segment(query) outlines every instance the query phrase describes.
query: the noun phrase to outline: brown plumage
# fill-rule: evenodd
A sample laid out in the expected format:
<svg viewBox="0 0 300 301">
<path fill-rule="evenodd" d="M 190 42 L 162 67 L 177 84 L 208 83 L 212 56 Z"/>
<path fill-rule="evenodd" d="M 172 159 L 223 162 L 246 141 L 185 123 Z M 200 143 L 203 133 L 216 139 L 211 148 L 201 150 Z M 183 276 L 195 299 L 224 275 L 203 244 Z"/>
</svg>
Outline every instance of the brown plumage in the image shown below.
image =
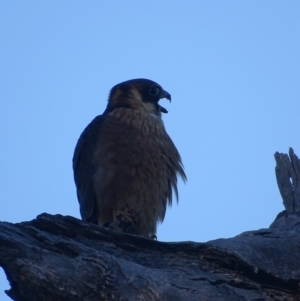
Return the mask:
<svg viewBox="0 0 300 301">
<path fill-rule="evenodd" d="M 85 128 L 78 141 L 74 153 L 73 162 L 74 176 L 82 219 L 96 224 L 109 226 L 125 232 L 148 236 L 155 235 L 158 222 L 164 219 L 167 204 L 172 205 L 172 189 L 178 198 L 177 185 L 178 173 L 185 182 L 186 178 L 180 156 L 175 146 L 166 131 L 160 114 L 168 111 L 157 103 L 162 97 L 171 100 L 170 94 L 163 90 L 161 86 L 151 80 L 143 79 L 135 79 L 120 83 L 112 88 L 110 92 L 107 107 L 103 114 L 97 117 Z"/>
</svg>

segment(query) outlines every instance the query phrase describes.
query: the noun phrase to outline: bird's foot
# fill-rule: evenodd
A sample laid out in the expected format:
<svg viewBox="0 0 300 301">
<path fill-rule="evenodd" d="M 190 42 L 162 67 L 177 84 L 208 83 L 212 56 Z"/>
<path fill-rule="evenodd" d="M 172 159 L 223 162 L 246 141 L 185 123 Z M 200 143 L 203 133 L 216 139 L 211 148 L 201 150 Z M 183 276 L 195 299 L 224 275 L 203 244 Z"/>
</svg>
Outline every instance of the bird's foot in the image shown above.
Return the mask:
<svg viewBox="0 0 300 301">
<path fill-rule="evenodd" d="M 135 229 L 136 225 L 138 222 L 138 217 L 135 211 L 132 209 L 128 207 L 125 207 L 115 214 L 114 219 L 114 223 L 117 229 L 125 233 L 135 234 Z"/>
<path fill-rule="evenodd" d="M 135 211 L 128 207 L 124 207 L 126 208 L 123 208 L 119 211 L 115 213 L 114 218 L 112 222 L 106 222 L 103 226 L 117 231 L 131 234 L 135 234 L 135 229 L 136 225 L 138 222 L 138 217 Z"/>
</svg>

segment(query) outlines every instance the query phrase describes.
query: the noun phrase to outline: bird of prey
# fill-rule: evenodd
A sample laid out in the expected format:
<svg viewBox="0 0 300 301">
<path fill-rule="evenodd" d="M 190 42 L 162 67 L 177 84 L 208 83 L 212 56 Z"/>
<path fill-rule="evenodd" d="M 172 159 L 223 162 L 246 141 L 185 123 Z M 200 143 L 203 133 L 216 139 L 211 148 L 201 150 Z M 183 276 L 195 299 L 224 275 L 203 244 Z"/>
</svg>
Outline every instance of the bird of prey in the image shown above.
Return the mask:
<svg viewBox="0 0 300 301">
<path fill-rule="evenodd" d="M 95 117 L 82 133 L 77 143 L 73 158 L 74 177 L 82 220 L 116 229 L 124 232 L 151 237 L 155 237 L 157 224 L 164 220 L 167 205 L 172 205 L 172 191 L 178 198 L 177 181 L 178 174 L 185 181 L 186 177 L 179 153 L 166 131 L 161 117 L 162 113 L 167 113 L 167 110 L 158 103 L 160 99 L 165 98 L 171 101 L 171 95 L 155 82 L 147 79 L 133 79 L 118 84 L 111 89 L 107 106 L 103 114 Z"/>
</svg>

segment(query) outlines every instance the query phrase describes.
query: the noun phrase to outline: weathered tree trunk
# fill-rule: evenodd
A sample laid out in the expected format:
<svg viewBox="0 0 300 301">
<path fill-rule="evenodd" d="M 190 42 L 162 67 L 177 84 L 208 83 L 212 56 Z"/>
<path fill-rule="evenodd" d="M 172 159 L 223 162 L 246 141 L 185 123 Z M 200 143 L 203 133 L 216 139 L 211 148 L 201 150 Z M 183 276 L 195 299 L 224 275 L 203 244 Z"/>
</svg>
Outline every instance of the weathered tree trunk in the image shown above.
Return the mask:
<svg viewBox="0 0 300 301">
<path fill-rule="evenodd" d="M 42 214 L 32 221 L 15 224 L 0 222 L 0 264 L 3 268 L 12 288 L 6 292 L 14 301 L 73 300 L 97 301 L 102 300 L 221 300 L 300 300 L 300 257 L 299 176 L 300 164 L 298 159 L 290 148 L 290 158 L 286 155 L 276 153 L 276 172 L 278 184 L 286 210 L 279 214 L 270 228 L 247 232 L 230 239 L 220 239 L 204 243 L 185 242 L 179 243 L 165 243 L 131 235 L 124 234 L 83 222 L 68 216 Z"/>
</svg>

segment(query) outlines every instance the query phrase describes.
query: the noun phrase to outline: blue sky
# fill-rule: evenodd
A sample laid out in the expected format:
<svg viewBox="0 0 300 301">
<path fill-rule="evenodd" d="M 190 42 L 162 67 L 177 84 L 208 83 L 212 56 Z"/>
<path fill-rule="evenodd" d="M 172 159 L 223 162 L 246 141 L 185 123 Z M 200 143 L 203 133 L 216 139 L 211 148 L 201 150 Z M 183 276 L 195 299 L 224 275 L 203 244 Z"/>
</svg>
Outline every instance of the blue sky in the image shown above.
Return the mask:
<svg viewBox="0 0 300 301">
<path fill-rule="evenodd" d="M 180 202 L 167 211 L 166 217 L 157 234 L 159 241 L 191 241 L 203 242 L 214 239 L 232 237 L 244 231 L 267 227 L 283 208 L 274 173 L 275 162 L 273 155 L 276 151 L 286 152 L 291 145 L 300 156 L 299 122 L 300 100 L 300 1 L 202 1 L 189 1 L 49 1 L 1 1 L 0 8 L 0 113 L 0 133 L 1 137 L 0 160 L 1 201 L 0 220 L 11 222 L 30 221 L 43 212 L 80 217 L 73 178 L 71 162 L 76 141 L 86 125 L 104 110 L 110 88 L 121 81 L 139 77 L 148 78 L 157 82 L 172 95 L 172 103 L 161 103 L 170 112 L 163 116 L 166 128 L 181 154 L 188 179 L 187 184 L 179 183 Z M 0 300 L 11 300 L 2 292 L 9 287 L 3 272 L 0 272 Z"/>
</svg>

